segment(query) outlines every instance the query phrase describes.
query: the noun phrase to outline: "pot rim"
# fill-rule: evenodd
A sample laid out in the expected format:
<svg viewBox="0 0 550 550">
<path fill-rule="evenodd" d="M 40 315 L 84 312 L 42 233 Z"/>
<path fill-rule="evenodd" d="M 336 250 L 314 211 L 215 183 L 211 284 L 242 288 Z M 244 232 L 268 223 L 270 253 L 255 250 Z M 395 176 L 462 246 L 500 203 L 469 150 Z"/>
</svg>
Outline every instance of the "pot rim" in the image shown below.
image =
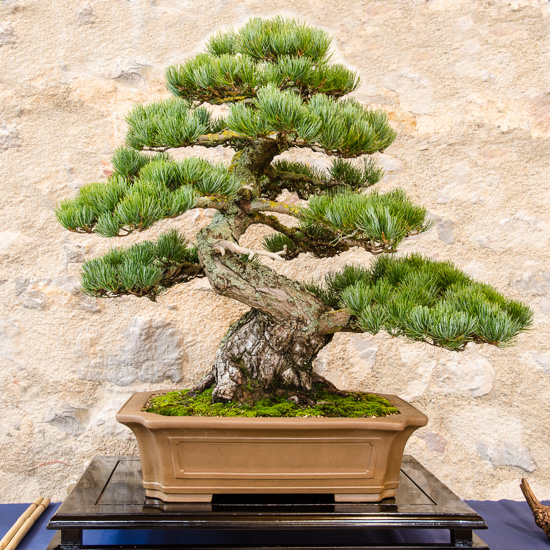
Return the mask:
<svg viewBox="0 0 550 550">
<path fill-rule="evenodd" d="M 350 428 L 388 430 L 392 431 L 401 430 L 408 426 L 426 426 L 428 419 L 426 415 L 405 401 L 394 395 L 380 394 L 375 394 L 386 399 L 400 410 L 399 414 L 383 417 L 355 418 L 339 417 L 335 418 L 317 417 L 243 417 L 189 416 L 167 416 L 141 411 L 151 396 L 160 394 L 170 390 L 134 393 L 119 410 L 116 416 L 117 421 L 126 424 L 140 424 L 147 428 L 168 428 L 176 425 L 197 428 L 226 428 L 235 427 L 251 429 L 260 429 L 269 427 L 271 429 L 288 429 L 292 425 L 301 426 L 314 429 L 337 428 Z"/>
</svg>

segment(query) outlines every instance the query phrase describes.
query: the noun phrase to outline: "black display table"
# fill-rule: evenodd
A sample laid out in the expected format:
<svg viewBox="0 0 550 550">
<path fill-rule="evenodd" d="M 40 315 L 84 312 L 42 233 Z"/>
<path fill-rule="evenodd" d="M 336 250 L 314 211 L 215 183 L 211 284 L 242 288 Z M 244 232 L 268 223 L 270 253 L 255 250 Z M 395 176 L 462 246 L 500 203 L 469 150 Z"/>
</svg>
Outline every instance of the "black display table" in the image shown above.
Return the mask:
<svg viewBox="0 0 550 550">
<path fill-rule="evenodd" d="M 141 483 L 140 463 L 138 457 L 95 457 L 76 486 L 51 519 L 47 529 L 59 530 L 46 550 L 154 549 L 159 548 L 166 550 L 228 548 L 273 548 L 304 549 L 308 548 L 401 550 L 405 548 L 418 550 L 460 548 L 489 549 L 471 530 L 488 528 L 483 519 L 413 458 L 405 455 L 396 497 L 377 503 L 334 503 L 332 495 L 215 495 L 212 503 L 178 504 L 147 498 Z M 138 530 L 179 530 L 179 541 L 167 544 L 163 542 L 142 544 L 131 540 L 115 545 L 88 544 L 82 534 L 105 529 L 122 530 L 129 535 L 143 532 Z M 446 532 L 445 542 L 433 542 L 433 537 L 426 536 L 426 542 L 418 542 L 418 534 L 433 533 L 434 528 L 440 536 Z M 410 542 L 392 542 L 392 532 L 417 534 Z"/>
</svg>

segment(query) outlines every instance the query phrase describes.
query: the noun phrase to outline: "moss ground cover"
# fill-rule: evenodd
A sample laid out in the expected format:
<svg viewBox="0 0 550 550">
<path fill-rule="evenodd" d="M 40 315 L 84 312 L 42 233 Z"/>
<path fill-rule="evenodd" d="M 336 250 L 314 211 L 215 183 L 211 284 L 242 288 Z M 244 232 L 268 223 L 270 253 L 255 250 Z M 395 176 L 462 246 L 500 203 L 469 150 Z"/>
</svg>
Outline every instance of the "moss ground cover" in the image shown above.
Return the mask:
<svg viewBox="0 0 550 550">
<path fill-rule="evenodd" d="M 175 391 L 155 396 L 148 402 L 144 410 L 148 412 L 168 416 L 206 416 L 229 417 L 347 417 L 351 418 L 366 417 L 381 417 L 399 413 L 398 409 L 393 406 L 386 399 L 372 394 L 352 392 L 341 395 L 325 391 L 316 391 L 311 397 L 311 406 L 300 406 L 288 400 L 288 396 L 275 396 L 258 401 L 252 404 L 222 403 L 212 403 L 212 389 L 208 389 L 199 394 L 188 396 L 189 390 Z"/>
</svg>

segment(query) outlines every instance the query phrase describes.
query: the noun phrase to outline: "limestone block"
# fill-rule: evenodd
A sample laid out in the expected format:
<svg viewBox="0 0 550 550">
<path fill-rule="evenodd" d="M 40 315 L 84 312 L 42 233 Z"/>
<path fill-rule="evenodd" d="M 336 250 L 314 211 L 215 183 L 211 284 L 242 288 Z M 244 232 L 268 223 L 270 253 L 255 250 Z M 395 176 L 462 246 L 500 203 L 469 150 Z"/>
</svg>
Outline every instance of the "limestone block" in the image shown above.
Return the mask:
<svg viewBox="0 0 550 550">
<path fill-rule="evenodd" d="M 20 251 L 24 246 L 30 242 L 29 238 L 19 231 L 6 230 L 4 231 L 0 231 L 0 257 L 13 255 Z"/>
<path fill-rule="evenodd" d="M 130 59 L 124 59 L 119 61 L 113 69 L 110 76 L 111 78 L 120 82 L 130 88 L 142 88 L 146 86 L 146 73 L 147 69 L 150 65 L 147 63 Z"/>
<path fill-rule="evenodd" d="M 414 402 L 421 398 L 428 389 L 432 375 L 436 362 L 432 355 L 426 352 L 428 345 L 407 343 L 399 343 L 398 348 L 400 357 L 407 369 L 406 375 L 407 381 L 404 391 L 400 392 L 404 399 L 409 401 Z"/>
<path fill-rule="evenodd" d="M 96 18 L 94 11 L 91 5 L 87 4 L 82 6 L 79 12 L 77 17 L 80 24 L 85 25 L 91 25 L 95 22 Z"/>
<path fill-rule="evenodd" d="M 545 374 L 550 374 L 550 353 L 545 353 L 537 351 L 530 351 L 531 355 L 535 360 L 538 367 L 542 369 Z"/>
<path fill-rule="evenodd" d="M 481 458 L 489 462 L 493 467 L 510 466 L 516 467 L 528 472 L 533 472 L 536 468 L 536 464 L 530 450 L 523 444 L 523 424 L 520 418 L 510 415 L 497 408 L 482 406 L 484 407 L 474 407 L 461 411 L 451 418 L 449 422 L 453 437 L 465 447 L 472 450 Z"/>
<path fill-rule="evenodd" d="M 474 397 L 479 397 L 488 394 L 492 389 L 495 375 L 495 371 L 490 362 L 479 354 L 474 343 L 469 343 L 464 351 L 459 353 L 450 351 L 444 352 L 443 356 L 438 362 L 433 373 L 433 383 L 430 389 L 437 393 L 444 393 L 448 394 L 464 392 L 468 392 Z"/>
<path fill-rule="evenodd" d="M 427 75 L 416 72 L 408 68 L 404 68 L 399 71 L 387 74 L 385 84 L 387 88 L 397 93 L 403 110 L 419 115 L 427 115 L 432 113 L 434 109 L 433 92 L 433 86 Z"/>
<path fill-rule="evenodd" d="M 508 443 L 489 445 L 483 442 L 477 442 L 477 452 L 482 459 L 487 460 L 495 466 L 512 466 L 517 467 L 527 472 L 532 472 L 536 470 L 536 464 L 528 448 Z"/>
<path fill-rule="evenodd" d="M 362 336 L 356 336 L 351 339 L 351 343 L 354 347 L 356 351 L 359 364 L 358 367 L 366 373 L 372 371 L 376 358 L 379 346 L 378 342 L 373 338 L 364 335 Z"/>
<path fill-rule="evenodd" d="M 0 46 L 11 45 L 9 44 L 14 44 L 15 40 L 15 35 L 13 29 L 10 24 L 4 23 L 5 24 L 0 23 Z"/>
<path fill-rule="evenodd" d="M 33 277 L 27 278 L 19 277 L 15 279 L 15 295 L 19 303 L 26 308 L 43 310 L 55 305 L 59 304 L 67 307 L 72 306 L 86 311 L 97 312 L 100 310 L 97 299 L 87 296 L 82 293 L 79 280 L 75 277 L 69 276 L 61 276 L 53 278 L 41 278 Z"/>
<path fill-rule="evenodd" d="M 416 433 L 416 437 L 422 439 L 426 444 L 427 450 L 431 452 L 444 453 L 448 442 L 446 438 L 439 433 L 436 432 L 429 429 L 424 429 Z"/>
<path fill-rule="evenodd" d="M 89 411 L 86 409 L 76 408 L 67 406 L 63 408 L 55 410 L 52 408 L 48 411 L 44 417 L 44 422 L 51 424 L 61 431 L 72 435 L 76 435 L 84 431 L 88 421 Z"/>
<path fill-rule="evenodd" d="M 546 296 L 550 294 L 550 271 L 540 271 L 536 272 L 526 272 L 519 277 L 514 279 L 510 282 L 510 286 L 521 291 L 527 295 L 542 296 Z"/>
<path fill-rule="evenodd" d="M 439 216 L 435 214 L 430 214 L 429 217 L 433 222 L 435 226 L 439 239 L 444 242 L 448 244 L 453 244 L 455 239 L 454 228 L 454 224 L 453 220 Z"/>
<path fill-rule="evenodd" d="M 137 380 L 144 382 L 160 382 L 165 379 L 169 379 L 176 383 L 181 380 L 183 367 L 186 362 L 186 355 L 183 348 L 180 332 L 173 324 L 161 317 L 151 318 L 136 316 L 130 322 L 124 333 L 124 340 L 117 354 L 110 355 L 98 348 L 97 336 L 92 334 L 85 339 L 80 340 L 81 353 L 85 357 L 78 374 L 80 379 L 100 381 L 105 380 L 120 386 L 125 386 Z"/>
<path fill-rule="evenodd" d="M 448 183 L 442 188 L 437 201 L 440 204 L 445 204 L 456 201 L 464 201 L 472 203 L 482 203 L 485 199 L 476 180 L 477 176 L 467 162 L 463 161 L 459 161 L 451 166 L 446 172 L 445 178 Z"/>
<path fill-rule="evenodd" d="M 65 258 L 65 265 L 72 263 L 83 263 L 85 256 L 85 246 L 69 240 L 65 240 L 62 246 L 63 251 Z"/>
<path fill-rule="evenodd" d="M 20 331 L 19 324 L 16 318 L 11 316 L 7 316 L 3 318 L 0 317 L 0 358 L 13 361 L 15 360 L 18 354 L 18 348 L 20 336 Z"/>
<path fill-rule="evenodd" d="M 0 153 L 1 153 L 9 148 L 14 148 L 20 146 L 20 137 L 19 132 L 17 128 L 14 124 L 10 124 L 2 123 L 0 126 Z"/>
</svg>

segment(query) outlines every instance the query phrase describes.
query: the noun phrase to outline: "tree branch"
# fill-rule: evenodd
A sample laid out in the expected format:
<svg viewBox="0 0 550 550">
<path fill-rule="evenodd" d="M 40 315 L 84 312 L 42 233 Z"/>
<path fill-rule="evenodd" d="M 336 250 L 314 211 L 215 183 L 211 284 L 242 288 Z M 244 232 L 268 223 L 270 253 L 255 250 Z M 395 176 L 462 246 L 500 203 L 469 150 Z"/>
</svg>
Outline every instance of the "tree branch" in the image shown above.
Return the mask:
<svg viewBox="0 0 550 550">
<path fill-rule="evenodd" d="M 329 334 L 339 332 L 343 330 L 349 323 L 351 316 L 350 312 L 343 309 L 329 311 L 322 315 L 319 321 L 319 327 L 322 334 Z"/>
<path fill-rule="evenodd" d="M 246 222 L 246 216 L 242 219 L 242 212 L 229 215 L 225 212 L 216 214 L 211 224 L 198 233 L 196 243 L 201 263 L 215 292 L 219 294 L 239 301 L 270 316 L 278 323 L 295 326 L 296 324 L 311 325 L 311 320 L 316 318 L 328 310 L 327 306 L 311 293 L 305 290 L 302 285 L 276 272 L 267 266 L 250 262 L 243 262 L 239 256 L 232 254 L 221 255 L 213 248 L 223 240 L 236 243 Z"/>
<path fill-rule="evenodd" d="M 227 200 L 223 200 L 213 197 L 203 196 L 205 197 L 199 197 L 196 202 L 192 209 L 197 208 L 210 208 L 218 210 L 222 210 L 227 207 L 229 203 Z"/>
<path fill-rule="evenodd" d="M 257 250 L 244 247 L 241 246 L 236 243 L 225 240 L 222 240 L 213 245 L 213 249 L 223 256 L 226 250 L 240 254 L 243 254 L 249 256 L 265 256 L 278 261 L 285 261 L 282 255 L 286 254 L 286 247 L 285 245 L 284 250 L 276 253 L 272 253 L 264 250 Z"/>
<path fill-rule="evenodd" d="M 294 182 L 301 182 L 309 184 L 314 184 L 317 182 L 312 178 L 310 178 L 304 174 L 300 174 L 288 171 L 281 171 L 276 169 L 270 165 L 264 171 L 265 175 L 272 180 L 278 180 Z"/>
<path fill-rule="evenodd" d="M 219 145 L 226 146 L 230 146 L 237 141 L 249 141 L 254 138 L 228 130 L 224 130 L 223 132 L 215 134 L 205 134 L 198 137 L 195 142 L 177 147 L 145 147 L 143 150 L 157 152 L 164 152 L 171 149 L 175 149 L 185 147 L 199 146 L 208 147 L 215 147 Z"/>
<path fill-rule="evenodd" d="M 251 202 L 249 210 L 251 212 L 274 212 L 287 215 L 292 216 L 299 219 L 301 218 L 300 211 L 299 207 L 275 201 L 271 201 L 263 199 L 258 199 Z"/>
</svg>

